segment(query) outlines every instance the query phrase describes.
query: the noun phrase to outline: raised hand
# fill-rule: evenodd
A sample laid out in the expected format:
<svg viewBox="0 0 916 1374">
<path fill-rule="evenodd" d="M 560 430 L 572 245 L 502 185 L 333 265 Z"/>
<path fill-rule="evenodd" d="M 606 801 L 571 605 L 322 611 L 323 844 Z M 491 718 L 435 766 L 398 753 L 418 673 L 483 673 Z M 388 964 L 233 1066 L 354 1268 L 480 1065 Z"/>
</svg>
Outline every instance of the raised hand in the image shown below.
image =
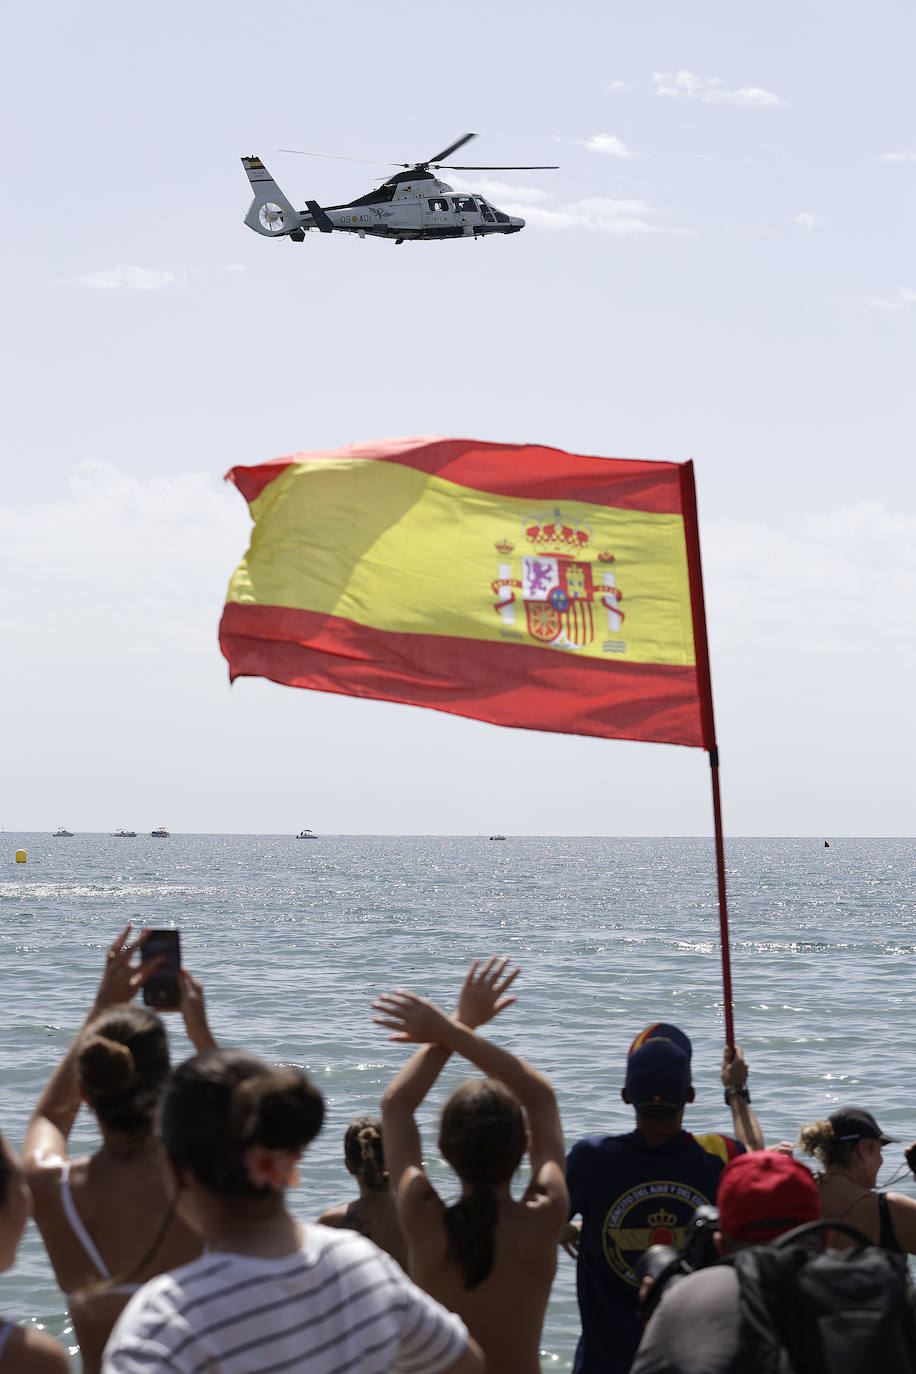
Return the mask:
<svg viewBox="0 0 916 1374">
<path fill-rule="evenodd" d="M 472 962 L 458 998 L 455 1014 L 455 1018 L 471 1029 L 475 1029 L 491 1020 L 501 1011 L 515 1002 L 517 997 L 504 995 L 521 970 L 517 967 L 509 973 L 505 973 L 508 957 L 491 956 L 479 971 L 480 960 L 476 959 Z"/>
<path fill-rule="evenodd" d="M 218 1044 L 211 1032 L 207 1021 L 203 989 L 201 983 L 187 970 L 181 969 L 179 975 L 180 1007 L 188 1036 L 195 1048 L 199 1053 L 209 1049 L 218 1048 Z"/>
<path fill-rule="evenodd" d="M 152 961 L 145 966 L 131 963 L 133 954 L 144 944 L 149 931 L 144 929 L 132 943 L 129 938 L 132 927 L 130 922 L 111 944 L 107 953 L 105 968 L 95 998 L 95 1009 L 101 1010 L 113 1005 L 128 1003 L 157 968 L 156 962 Z"/>
<path fill-rule="evenodd" d="M 374 1022 L 395 1032 L 389 1036 L 390 1040 L 404 1043 L 447 1044 L 448 1033 L 454 1023 L 440 1008 L 430 1001 L 405 991 L 398 990 L 389 994 L 381 994 L 372 1004 L 374 1010 L 383 1014 L 374 1017 Z"/>
<path fill-rule="evenodd" d="M 740 1046 L 730 1047 L 725 1045 L 721 1073 L 721 1080 L 724 1087 L 741 1086 L 746 1083 L 748 1075 L 748 1068 Z"/>
</svg>

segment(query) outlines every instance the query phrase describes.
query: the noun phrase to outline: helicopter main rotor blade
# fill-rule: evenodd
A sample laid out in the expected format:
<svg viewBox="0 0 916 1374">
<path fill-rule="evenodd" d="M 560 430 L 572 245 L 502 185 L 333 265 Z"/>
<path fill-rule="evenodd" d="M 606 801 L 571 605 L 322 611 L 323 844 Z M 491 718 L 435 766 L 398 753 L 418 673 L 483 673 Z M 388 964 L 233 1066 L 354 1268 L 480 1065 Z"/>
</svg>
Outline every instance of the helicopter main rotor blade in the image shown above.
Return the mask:
<svg viewBox="0 0 916 1374">
<path fill-rule="evenodd" d="M 281 149 L 277 151 L 284 153 L 289 153 L 300 155 L 315 156 L 328 159 L 337 160 L 345 160 L 373 165 L 398 166 L 408 166 L 408 164 L 399 163 L 350 157 L 342 155 L 330 155 L 302 150 Z"/>
<path fill-rule="evenodd" d="M 435 155 L 425 164 L 417 164 L 420 165 L 430 165 L 451 154 L 477 135 L 472 132 L 463 136 L 445 149 Z"/>
<path fill-rule="evenodd" d="M 554 170 L 559 169 L 559 165 L 482 165 L 464 165 L 437 163 L 429 164 L 437 168 L 445 167 L 451 170 Z"/>
</svg>

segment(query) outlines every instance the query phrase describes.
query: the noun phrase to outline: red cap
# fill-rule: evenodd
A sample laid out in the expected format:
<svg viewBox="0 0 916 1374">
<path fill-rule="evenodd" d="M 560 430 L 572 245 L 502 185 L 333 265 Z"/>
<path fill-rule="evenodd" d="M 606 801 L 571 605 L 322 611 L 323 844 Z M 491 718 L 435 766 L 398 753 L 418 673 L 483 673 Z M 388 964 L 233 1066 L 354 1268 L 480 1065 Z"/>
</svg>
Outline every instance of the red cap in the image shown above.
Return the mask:
<svg viewBox="0 0 916 1374">
<path fill-rule="evenodd" d="M 769 1241 L 799 1225 L 819 1219 L 821 1215 L 820 1193 L 811 1171 L 793 1158 L 779 1151 L 762 1150 L 747 1153 L 731 1160 L 721 1174 L 717 1198 L 721 1231 L 735 1241 L 756 1243 Z"/>
</svg>

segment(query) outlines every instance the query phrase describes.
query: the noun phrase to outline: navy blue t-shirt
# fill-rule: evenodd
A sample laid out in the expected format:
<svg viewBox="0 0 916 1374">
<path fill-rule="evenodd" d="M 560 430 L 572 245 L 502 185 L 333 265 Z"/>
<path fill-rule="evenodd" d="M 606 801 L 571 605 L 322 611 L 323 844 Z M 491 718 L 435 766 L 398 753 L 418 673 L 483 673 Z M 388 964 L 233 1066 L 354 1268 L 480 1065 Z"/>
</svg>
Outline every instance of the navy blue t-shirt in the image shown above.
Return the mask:
<svg viewBox="0 0 916 1374">
<path fill-rule="evenodd" d="M 651 1244 L 666 1244 L 680 1250 L 685 1242 L 687 1224 L 698 1206 L 715 1202 L 719 1178 L 728 1160 L 745 1151 L 743 1146 L 729 1137 L 716 1134 L 696 1137 L 683 1130 L 660 1145 L 650 1147 L 638 1130 L 621 1136 L 592 1136 L 577 1142 L 566 1159 L 571 1216 L 582 1214 L 582 1229 L 577 1269 L 577 1288 L 582 1328 L 574 1366 L 575 1374 L 626 1374 L 634 1358 L 643 1328 L 635 1308 L 639 1284 L 633 1269 L 636 1260 Z"/>
</svg>

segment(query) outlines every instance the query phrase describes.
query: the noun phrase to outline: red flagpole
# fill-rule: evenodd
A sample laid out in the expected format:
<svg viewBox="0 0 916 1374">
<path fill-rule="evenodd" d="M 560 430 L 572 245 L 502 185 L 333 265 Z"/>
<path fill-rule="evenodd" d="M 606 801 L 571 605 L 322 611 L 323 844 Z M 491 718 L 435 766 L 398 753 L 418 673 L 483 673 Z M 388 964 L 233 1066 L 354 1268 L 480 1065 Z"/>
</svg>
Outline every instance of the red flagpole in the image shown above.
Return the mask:
<svg viewBox="0 0 916 1374">
<path fill-rule="evenodd" d="M 714 746 L 709 753 L 711 773 L 719 911 L 722 972 L 726 1045 L 734 1049 L 735 1042 L 733 1016 L 733 1002 L 725 868 L 718 757 L 718 749 Z"/>
<path fill-rule="evenodd" d="M 735 1043 L 723 831 L 719 774 L 719 758 L 716 740 L 699 537 L 693 463 L 689 461 L 681 466 L 681 490 L 687 550 L 696 661 L 703 727 L 703 746 L 709 753 L 711 776 L 718 896 L 725 1030 L 726 1045 L 733 1048 Z"/>
</svg>

